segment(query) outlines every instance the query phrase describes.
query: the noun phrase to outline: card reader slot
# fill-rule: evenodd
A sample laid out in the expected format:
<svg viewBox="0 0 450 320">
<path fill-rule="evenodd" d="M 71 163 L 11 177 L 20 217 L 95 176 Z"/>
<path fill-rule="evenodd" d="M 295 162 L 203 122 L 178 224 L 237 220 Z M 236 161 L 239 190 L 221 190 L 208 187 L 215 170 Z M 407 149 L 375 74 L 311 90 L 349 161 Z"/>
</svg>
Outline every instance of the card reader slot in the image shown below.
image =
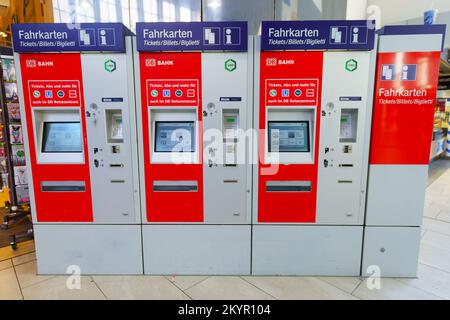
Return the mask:
<svg viewBox="0 0 450 320">
<path fill-rule="evenodd" d="M 353 167 L 353 164 L 339 164 L 339 167 Z"/>
<path fill-rule="evenodd" d="M 125 183 L 125 180 L 110 180 L 111 183 Z"/>
<path fill-rule="evenodd" d="M 110 164 L 109 166 L 113 168 L 120 168 L 125 166 L 122 164 Z"/>
<path fill-rule="evenodd" d="M 227 179 L 222 181 L 225 183 L 238 183 L 238 180 L 236 179 Z"/>
<path fill-rule="evenodd" d="M 268 181 L 270 182 L 266 182 L 266 191 L 269 192 L 310 192 L 311 190 L 311 181 Z"/>
<path fill-rule="evenodd" d="M 339 180 L 336 182 L 341 183 L 351 183 L 354 181 L 350 180 Z"/>
<path fill-rule="evenodd" d="M 197 192 L 198 190 L 198 186 L 197 181 L 153 181 L 153 191 L 158 192 Z"/>
<path fill-rule="evenodd" d="M 42 181 L 41 184 L 41 191 L 44 192 L 84 192 L 86 188 L 85 186 L 85 182 L 83 181 Z"/>
</svg>

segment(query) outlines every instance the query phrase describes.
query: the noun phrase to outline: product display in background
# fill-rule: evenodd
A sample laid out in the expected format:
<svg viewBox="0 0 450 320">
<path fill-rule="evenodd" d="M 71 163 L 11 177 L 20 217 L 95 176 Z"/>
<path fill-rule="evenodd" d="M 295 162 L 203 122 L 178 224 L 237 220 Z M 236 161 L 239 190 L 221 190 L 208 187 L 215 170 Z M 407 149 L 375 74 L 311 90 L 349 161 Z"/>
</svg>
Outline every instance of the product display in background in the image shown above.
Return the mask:
<svg viewBox="0 0 450 320">
<path fill-rule="evenodd" d="M 25 154 L 23 143 L 23 135 L 21 122 L 20 107 L 18 97 L 18 91 L 15 67 L 13 56 L 1 56 L 2 73 L 3 77 L 1 90 L 3 91 L 2 119 L 0 135 L 0 167 L 2 174 L 3 187 L 9 188 L 10 198 L 13 202 L 17 200 L 17 204 L 24 204 L 29 202 L 26 167 Z M 19 190 L 14 186 L 19 185 Z M 20 190 L 20 196 L 16 193 Z M 9 187 L 13 183 L 12 189 Z M 9 171 L 13 172 L 10 176 Z"/>
<path fill-rule="evenodd" d="M 447 139 L 448 129 L 448 124 L 450 120 L 450 98 L 437 98 L 434 116 L 434 122 L 432 138 L 430 152 L 430 160 L 434 159 L 441 156 L 445 153 L 448 143 Z M 438 92 L 438 97 L 440 93 L 444 93 L 442 92 Z"/>
<path fill-rule="evenodd" d="M 11 103 L 7 103 L 7 110 L 10 124 L 11 123 L 16 123 L 21 121 L 20 114 L 20 106 L 18 102 L 9 102 Z"/>
</svg>

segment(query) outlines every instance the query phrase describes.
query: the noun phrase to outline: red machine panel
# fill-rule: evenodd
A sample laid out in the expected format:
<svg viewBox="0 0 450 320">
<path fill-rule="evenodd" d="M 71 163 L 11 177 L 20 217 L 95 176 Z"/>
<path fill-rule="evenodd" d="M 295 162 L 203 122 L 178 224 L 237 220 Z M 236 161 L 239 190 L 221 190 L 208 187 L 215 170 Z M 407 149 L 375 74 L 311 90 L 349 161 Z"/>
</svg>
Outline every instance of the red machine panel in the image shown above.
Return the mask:
<svg viewBox="0 0 450 320">
<path fill-rule="evenodd" d="M 436 93 L 439 70 L 440 52 L 398 52 L 396 53 L 378 53 L 375 100 L 374 104 L 371 141 L 370 164 L 404 164 L 411 165 L 428 164 L 436 99 Z"/>
<path fill-rule="evenodd" d="M 261 52 L 260 69 L 260 106 L 259 125 L 260 131 L 259 152 L 258 187 L 258 222 L 300 223 L 315 222 L 316 218 L 316 196 L 317 188 L 319 131 L 320 127 L 320 106 L 323 53 L 319 52 Z M 268 106 L 285 108 L 303 106 L 312 106 L 316 108 L 315 133 L 314 139 L 315 143 L 313 157 L 315 161 L 311 164 L 281 164 L 277 166 L 264 163 L 266 126 L 266 110 Z M 311 181 L 311 192 L 266 192 L 266 185 L 267 181 Z M 282 89 L 287 89 L 288 95 L 283 97 L 280 93 Z M 271 90 L 276 90 L 276 94 L 271 94 Z"/>
<path fill-rule="evenodd" d="M 203 173 L 201 161 L 197 164 L 167 164 L 151 162 L 150 137 L 149 107 L 198 107 L 198 120 L 200 124 L 202 118 L 200 88 L 201 90 L 201 53 L 186 53 L 140 52 L 140 69 L 142 112 L 143 139 L 147 218 L 148 222 L 203 222 Z M 178 180 L 197 181 L 198 187 L 196 192 L 171 192 L 153 191 L 153 184 L 155 180 L 173 181 Z M 200 125 L 197 145 L 200 151 L 199 159 L 202 159 L 202 131 Z M 165 98 L 162 90 L 171 90 L 170 98 Z"/>
<path fill-rule="evenodd" d="M 44 54 L 20 54 L 20 60 L 24 97 L 29 146 L 36 207 L 37 222 L 92 222 L 93 218 L 90 179 L 87 150 L 86 127 L 84 119 L 85 109 L 84 111 L 81 59 L 80 54 L 73 53 L 55 54 L 48 53 Z M 32 112 L 33 108 L 66 108 L 68 107 L 80 109 L 81 126 L 83 134 L 84 163 L 78 164 L 45 164 L 37 162 L 36 147 L 37 138 L 35 135 Z M 85 191 L 69 192 L 43 192 L 40 185 L 45 181 L 85 181 Z"/>
</svg>

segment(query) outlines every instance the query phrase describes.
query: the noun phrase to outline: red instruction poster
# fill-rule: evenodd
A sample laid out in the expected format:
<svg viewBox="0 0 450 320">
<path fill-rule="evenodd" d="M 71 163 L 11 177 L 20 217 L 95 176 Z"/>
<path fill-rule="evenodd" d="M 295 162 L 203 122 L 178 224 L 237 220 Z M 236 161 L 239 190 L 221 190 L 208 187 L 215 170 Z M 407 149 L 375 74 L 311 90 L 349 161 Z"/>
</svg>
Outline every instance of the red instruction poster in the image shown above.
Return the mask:
<svg viewBox="0 0 450 320">
<path fill-rule="evenodd" d="M 147 100 L 148 106 L 199 106 L 198 80 L 194 79 L 167 79 L 155 80 L 147 80 Z"/>
<path fill-rule="evenodd" d="M 35 107 L 40 106 L 81 106 L 80 97 L 80 85 L 78 80 L 30 80 L 28 83 L 29 94 L 31 106 Z"/>
<path fill-rule="evenodd" d="M 291 105 L 302 106 L 317 106 L 318 79 L 266 79 L 265 88 L 265 93 L 266 105 L 271 106 Z"/>
</svg>

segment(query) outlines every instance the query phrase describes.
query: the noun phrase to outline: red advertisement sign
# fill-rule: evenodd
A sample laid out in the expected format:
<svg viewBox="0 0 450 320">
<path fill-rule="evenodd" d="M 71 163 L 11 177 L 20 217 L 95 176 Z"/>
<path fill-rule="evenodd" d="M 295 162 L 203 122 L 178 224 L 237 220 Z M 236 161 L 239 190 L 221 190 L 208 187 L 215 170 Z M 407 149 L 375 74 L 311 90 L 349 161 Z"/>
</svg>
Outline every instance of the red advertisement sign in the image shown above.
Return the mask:
<svg viewBox="0 0 450 320">
<path fill-rule="evenodd" d="M 198 80 L 192 79 L 173 79 L 155 80 L 147 80 L 147 100 L 148 106 L 198 106 L 199 104 Z"/>
<path fill-rule="evenodd" d="M 374 108 L 373 113 L 371 143 L 370 164 L 407 164 L 411 165 L 428 164 L 434 115 L 440 56 L 440 52 L 390 52 L 378 54 Z"/>
<path fill-rule="evenodd" d="M 318 79 L 266 79 L 265 92 L 266 105 L 271 106 L 284 106 L 288 105 L 303 106 L 317 106 Z"/>
<path fill-rule="evenodd" d="M 30 101 L 32 107 L 43 106 L 81 106 L 80 97 L 80 85 L 78 80 L 29 80 L 28 86 Z"/>
</svg>

